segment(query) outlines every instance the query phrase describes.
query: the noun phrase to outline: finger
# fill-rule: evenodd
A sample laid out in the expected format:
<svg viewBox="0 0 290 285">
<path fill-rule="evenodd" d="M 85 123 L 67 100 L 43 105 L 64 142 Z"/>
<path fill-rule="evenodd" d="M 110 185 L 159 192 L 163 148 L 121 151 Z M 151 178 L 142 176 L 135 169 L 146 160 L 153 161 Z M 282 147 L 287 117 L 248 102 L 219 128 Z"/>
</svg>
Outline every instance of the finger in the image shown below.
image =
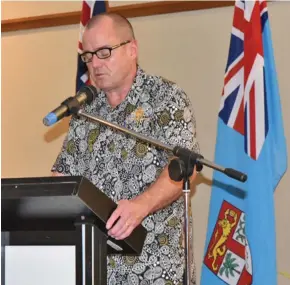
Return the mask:
<svg viewBox="0 0 290 285">
<path fill-rule="evenodd" d="M 130 224 L 127 218 L 127 217 L 122 216 L 115 225 L 109 230 L 108 234 L 115 237 L 121 234 L 126 231 L 128 227 Z"/>
<path fill-rule="evenodd" d="M 116 209 L 111 215 L 106 224 L 106 228 L 107 230 L 111 229 L 113 225 L 121 215 L 122 211 L 122 208 L 118 207 Z"/>
<path fill-rule="evenodd" d="M 126 238 L 131 234 L 135 227 L 131 225 L 127 228 L 127 229 L 126 231 L 119 235 L 114 238 L 117 240 L 122 240 Z"/>
<path fill-rule="evenodd" d="M 114 227 L 110 230 L 112 231 L 108 234 L 113 233 L 111 234 L 115 236 L 114 237 L 120 236 L 127 231 L 128 227 L 133 227 L 133 229 L 140 224 L 141 224 L 142 220 L 139 216 L 137 216 L 134 218 L 128 216 L 126 220 L 126 216 L 122 216 L 122 220 L 120 219 L 119 221 L 123 223 L 117 226 L 119 227 L 117 228 Z M 116 227 L 117 225 L 117 224 L 115 225 Z"/>
</svg>

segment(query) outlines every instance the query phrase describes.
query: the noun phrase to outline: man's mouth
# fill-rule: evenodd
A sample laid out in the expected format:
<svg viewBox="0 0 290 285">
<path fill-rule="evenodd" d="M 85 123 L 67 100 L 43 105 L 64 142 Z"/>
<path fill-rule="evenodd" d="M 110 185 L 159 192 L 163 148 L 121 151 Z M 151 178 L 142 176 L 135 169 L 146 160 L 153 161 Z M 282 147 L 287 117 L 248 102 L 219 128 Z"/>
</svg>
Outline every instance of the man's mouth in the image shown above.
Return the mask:
<svg viewBox="0 0 290 285">
<path fill-rule="evenodd" d="M 102 73 L 97 73 L 99 74 L 95 74 L 95 75 L 97 78 L 100 77 L 104 76 L 106 74 Z"/>
</svg>

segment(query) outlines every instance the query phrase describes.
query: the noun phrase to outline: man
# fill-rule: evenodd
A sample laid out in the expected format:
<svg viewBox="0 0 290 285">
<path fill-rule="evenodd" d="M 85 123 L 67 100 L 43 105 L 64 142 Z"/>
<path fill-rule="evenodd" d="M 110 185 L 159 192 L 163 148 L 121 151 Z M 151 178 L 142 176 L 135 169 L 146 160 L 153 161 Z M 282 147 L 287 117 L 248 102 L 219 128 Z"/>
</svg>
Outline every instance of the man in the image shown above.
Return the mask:
<svg viewBox="0 0 290 285">
<path fill-rule="evenodd" d="M 184 276 L 183 209 L 182 183 L 173 182 L 169 177 L 167 166 L 169 155 L 165 150 L 158 149 L 134 138 L 101 125 L 81 119 L 72 118 L 69 131 L 59 155 L 52 169 L 55 175 L 81 175 L 87 177 L 99 189 L 119 205 L 107 222 L 108 234 L 118 240 L 128 237 L 135 227 L 141 223 L 148 232 L 141 256 L 136 257 L 116 256 L 108 256 L 108 284 L 149 284 L 182 284 Z M 195 132 L 195 122 L 189 101 L 185 93 L 176 85 L 160 77 L 147 75 L 137 64 L 138 48 L 131 24 L 124 18 L 115 14 L 102 14 L 92 18 L 86 26 L 83 36 L 83 49 L 82 60 L 87 64 L 91 81 L 100 91 L 96 99 L 88 106 L 83 107 L 87 113 L 99 115 L 106 120 L 123 126 L 172 146 L 179 145 L 197 151 L 198 147 Z M 192 284 L 195 284 L 194 275 L 194 267 L 192 262 Z"/>
</svg>

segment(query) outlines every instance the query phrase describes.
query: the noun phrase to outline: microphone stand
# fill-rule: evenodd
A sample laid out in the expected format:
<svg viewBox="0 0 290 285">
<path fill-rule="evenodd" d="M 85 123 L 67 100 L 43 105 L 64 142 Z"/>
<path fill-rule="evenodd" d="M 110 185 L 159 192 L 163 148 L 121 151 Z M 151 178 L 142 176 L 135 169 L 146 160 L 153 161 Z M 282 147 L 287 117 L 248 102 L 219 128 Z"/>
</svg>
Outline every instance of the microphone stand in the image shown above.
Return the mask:
<svg viewBox="0 0 290 285">
<path fill-rule="evenodd" d="M 221 172 L 230 177 L 239 181 L 244 182 L 247 180 L 247 175 L 232 168 L 225 168 L 215 164 L 207 160 L 201 155 L 187 149 L 178 146 L 174 147 L 169 146 L 157 140 L 147 137 L 136 132 L 107 121 L 98 116 L 92 116 L 81 109 L 76 112 L 77 115 L 93 121 L 98 122 L 112 128 L 120 131 L 168 151 L 172 152 L 177 158 L 172 160 L 169 164 L 169 175 L 172 180 L 177 181 L 183 180 L 184 209 L 184 224 L 185 246 L 185 285 L 190 285 L 190 268 L 189 235 L 189 214 L 188 216 L 190 199 L 190 177 L 193 173 L 194 166 L 199 171 L 201 171 L 203 166 L 204 165 Z"/>
</svg>

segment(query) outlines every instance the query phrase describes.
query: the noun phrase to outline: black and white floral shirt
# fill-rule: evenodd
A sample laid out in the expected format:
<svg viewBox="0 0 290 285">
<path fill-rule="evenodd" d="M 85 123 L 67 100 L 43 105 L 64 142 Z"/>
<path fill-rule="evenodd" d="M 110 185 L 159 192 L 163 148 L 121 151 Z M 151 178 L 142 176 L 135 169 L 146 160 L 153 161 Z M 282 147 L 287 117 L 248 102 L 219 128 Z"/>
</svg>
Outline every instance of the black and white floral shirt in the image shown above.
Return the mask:
<svg viewBox="0 0 290 285">
<path fill-rule="evenodd" d="M 140 194 L 156 180 L 167 163 L 170 155 L 167 151 L 160 149 L 103 125 L 82 119 L 71 118 L 70 127 L 61 151 L 52 169 L 67 175 L 78 175 L 85 176 L 99 189 L 116 202 L 122 199 L 130 199 Z M 199 148 L 196 139 L 195 120 L 189 99 L 182 89 L 175 84 L 161 77 L 148 75 L 138 66 L 137 74 L 130 91 L 124 101 L 115 108 L 111 108 L 107 101 L 105 93 L 101 91 L 93 102 L 89 105 L 84 107 L 84 110 L 92 115 L 97 115 L 108 121 L 119 125 L 160 141 L 171 146 L 179 145 L 198 152 Z M 141 256 L 136 257 L 115 255 L 108 256 L 108 285 L 161 285 L 182 284 L 184 272 L 183 216 L 184 212 L 183 196 L 170 205 L 145 218 L 142 223 L 148 232 Z M 195 272 L 194 263 L 192 262 L 192 284 L 195 284 Z M 190 243 L 192 246 L 192 234 Z"/>
</svg>

